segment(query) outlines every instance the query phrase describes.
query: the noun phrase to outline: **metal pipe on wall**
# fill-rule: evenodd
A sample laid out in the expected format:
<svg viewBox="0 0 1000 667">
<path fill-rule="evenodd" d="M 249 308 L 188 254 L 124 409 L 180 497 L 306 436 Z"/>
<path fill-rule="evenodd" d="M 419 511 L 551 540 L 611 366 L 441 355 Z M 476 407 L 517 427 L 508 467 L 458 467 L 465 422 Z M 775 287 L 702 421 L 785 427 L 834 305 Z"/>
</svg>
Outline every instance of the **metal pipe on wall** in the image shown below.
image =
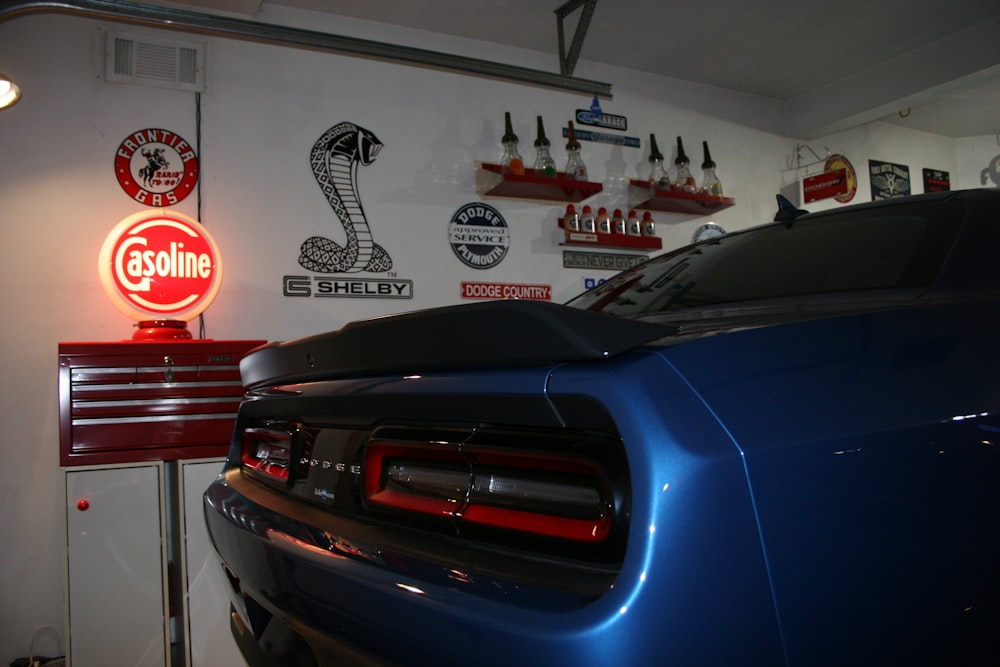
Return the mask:
<svg viewBox="0 0 1000 667">
<path fill-rule="evenodd" d="M 411 47 L 197 12 L 112 0 L 7 0 L 0 3 L 0 23 L 28 14 L 45 13 L 58 13 L 241 40 L 280 46 L 315 50 L 391 61 L 408 65 L 438 68 L 467 74 L 501 79 L 608 98 L 612 97 L 610 84 L 489 61 Z"/>
</svg>

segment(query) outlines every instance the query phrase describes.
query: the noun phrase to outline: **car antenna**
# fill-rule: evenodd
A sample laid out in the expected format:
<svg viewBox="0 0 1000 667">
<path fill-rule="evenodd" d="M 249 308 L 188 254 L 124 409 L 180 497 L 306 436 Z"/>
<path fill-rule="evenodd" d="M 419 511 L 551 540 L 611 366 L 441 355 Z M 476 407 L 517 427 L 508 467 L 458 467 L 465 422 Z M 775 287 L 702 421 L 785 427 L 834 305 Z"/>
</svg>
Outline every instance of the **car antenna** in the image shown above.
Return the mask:
<svg viewBox="0 0 1000 667">
<path fill-rule="evenodd" d="M 788 229 L 796 219 L 801 216 L 809 212 L 806 210 L 797 208 L 793 203 L 780 193 L 776 195 L 778 205 L 778 209 L 773 220 L 779 222 L 783 222 Z"/>
</svg>

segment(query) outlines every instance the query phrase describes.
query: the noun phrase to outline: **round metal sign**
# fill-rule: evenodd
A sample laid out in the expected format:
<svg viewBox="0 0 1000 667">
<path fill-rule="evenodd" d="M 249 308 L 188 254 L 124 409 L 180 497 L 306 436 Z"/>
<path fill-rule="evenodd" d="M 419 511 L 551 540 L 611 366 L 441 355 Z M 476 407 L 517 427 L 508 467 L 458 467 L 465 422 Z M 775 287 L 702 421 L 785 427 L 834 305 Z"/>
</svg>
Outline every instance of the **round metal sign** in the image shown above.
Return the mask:
<svg viewBox="0 0 1000 667">
<path fill-rule="evenodd" d="M 128 136 L 117 148 L 114 163 L 116 176 L 121 187 L 135 201 L 151 207 L 162 207 L 174 205 L 188 196 L 193 190 L 199 179 L 199 165 L 197 156 L 189 143 L 175 133 L 161 129 L 144 129 Z"/>
<path fill-rule="evenodd" d="M 198 316 L 209 306 L 219 289 L 222 277 L 222 262 L 216 243 L 200 223 L 180 213 L 163 210 L 136 213 L 119 222 L 105 240 L 99 255 L 99 275 L 106 293 L 118 309 L 127 317 L 137 321 L 156 319 L 188 321 Z"/>
<path fill-rule="evenodd" d="M 503 216 L 494 207 L 481 203 L 470 203 L 459 208 L 453 216 L 449 224 L 449 242 L 455 254 L 464 264 L 477 269 L 487 269 L 496 266 L 507 254 L 510 242 L 509 228 Z"/>
</svg>

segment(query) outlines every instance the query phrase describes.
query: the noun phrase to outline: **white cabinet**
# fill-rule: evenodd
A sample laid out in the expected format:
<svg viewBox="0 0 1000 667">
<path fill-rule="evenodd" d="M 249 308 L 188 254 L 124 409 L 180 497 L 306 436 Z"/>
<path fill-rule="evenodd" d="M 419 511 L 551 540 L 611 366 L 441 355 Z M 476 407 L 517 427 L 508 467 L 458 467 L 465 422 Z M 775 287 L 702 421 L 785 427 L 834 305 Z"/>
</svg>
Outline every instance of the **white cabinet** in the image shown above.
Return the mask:
<svg viewBox="0 0 1000 667">
<path fill-rule="evenodd" d="M 68 601 L 67 640 L 71 667 L 157 667 L 170 665 L 170 638 L 167 594 L 167 565 L 164 467 L 160 461 L 142 464 L 68 469 L 65 473 L 66 499 Z"/>
<path fill-rule="evenodd" d="M 70 667 L 244 667 L 245 663 L 233 639 L 229 624 L 229 584 L 213 550 L 204 520 L 202 494 L 222 469 L 224 459 L 201 459 L 65 469 L 68 591 L 67 596 L 67 651 Z M 172 590 L 176 603 L 170 604 Z"/>
<path fill-rule="evenodd" d="M 180 475 L 183 525 L 182 529 L 184 548 L 183 572 L 186 593 L 184 601 L 186 667 L 242 667 L 245 663 L 232 636 L 229 623 L 230 601 L 227 591 L 230 586 L 214 551 L 205 525 L 202 495 L 223 468 L 224 459 L 180 461 Z"/>
<path fill-rule="evenodd" d="M 264 341 L 177 341 L 65 342 L 59 344 L 60 462 L 65 473 L 67 548 L 67 656 L 74 667 L 242 667 L 229 627 L 228 583 L 212 553 L 202 511 L 201 495 L 222 467 L 242 394 L 238 363 L 245 353 Z"/>
</svg>

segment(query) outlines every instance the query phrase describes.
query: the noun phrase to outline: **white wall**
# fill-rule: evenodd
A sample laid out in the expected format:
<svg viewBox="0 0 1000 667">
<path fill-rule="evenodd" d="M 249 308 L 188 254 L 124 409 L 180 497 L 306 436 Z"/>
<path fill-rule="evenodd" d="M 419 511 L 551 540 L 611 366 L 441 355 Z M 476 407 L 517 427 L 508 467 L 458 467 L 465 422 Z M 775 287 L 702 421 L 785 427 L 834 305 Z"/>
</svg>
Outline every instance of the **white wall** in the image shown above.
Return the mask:
<svg viewBox="0 0 1000 667">
<path fill-rule="evenodd" d="M 822 157 L 828 152 L 844 155 L 850 160 L 857 174 L 858 191 L 852 203 L 871 201 L 871 180 L 869 174 L 869 159 L 909 166 L 912 194 L 923 193 L 923 168 L 949 172 L 952 190 L 1000 186 L 988 174 L 984 185 L 981 179 L 982 171 L 989 168 L 995 159 L 1000 166 L 1000 136 L 969 137 L 956 140 L 936 135 L 906 129 L 887 122 L 876 122 L 806 143 Z M 814 175 L 823 170 L 821 165 L 785 172 L 785 184 L 795 184 L 797 178 Z M 802 205 L 809 210 L 823 210 L 843 205 L 832 198 Z M 813 161 L 812 154 L 802 150 L 803 162 Z"/>
<path fill-rule="evenodd" d="M 47 624 L 63 630 L 64 569 L 63 496 L 58 458 L 57 342 L 75 340 L 110 341 L 131 337 L 131 323 L 116 311 L 100 288 L 95 262 L 104 237 L 119 220 L 144 208 L 123 194 L 111 169 L 116 148 L 129 133 L 146 128 L 166 128 L 193 142 L 198 128 L 194 94 L 103 81 L 104 34 L 111 28 L 207 43 L 207 90 L 201 95 L 201 217 L 219 244 L 227 268 L 222 289 L 206 316 L 208 337 L 286 339 L 336 328 L 354 319 L 459 302 L 459 282 L 466 280 L 553 285 L 553 300 L 564 301 L 582 289 L 584 277 L 607 277 L 611 274 L 563 269 L 557 205 L 491 199 L 512 228 L 509 256 L 493 270 L 477 271 L 458 262 L 447 242 L 448 220 L 460 205 L 476 201 L 474 164 L 498 160 L 504 110 L 512 111 L 523 154 L 530 160 L 535 115 L 543 115 L 557 162 L 566 160 L 558 126 L 591 101 L 586 96 L 369 60 L 121 26 L 56 15 L 23 17 L 0 25 L 0 69 L 21 83 L 25 99 L 0 115 L 0 306 L 4 319 L 0 336 L 0 416 L 4 425 L 0 471 L 3 547 L 0 551 L 0 664 L 27 653 L 33 631 Z M 774 194 L 791 181 L 787 172 L 797 141 L 780 135 L 782 108 L 772 101 L 582 62 L 576 75 L 614 84 L 614 99 L 603 101 L 604 111 L 629 117 L 628 135 L 642 137 L 641 150 L 585 142 L 584 155 L 593 179 L 606 187 L 593 205 L 624 206 L 625 178 L 644 178 L 650 131 L 668 156 L 680 134 L 695 165 L 701 163 L 700 141 L 709 140 L 726 192 L 737 204 L 711 218 L 731 230 L 766 221 L 774 214 Z M 374 164 L 359 170 L 361 197 L 376 240 L 391 253 L 398 277 L 415 281 L 412 301 L 288 298 L 281 295 L 284 274 L 308 274 L 296 263 L 299 245 L 308 235 L 339 235 L 339 225 L 314 180 L 307 161 L 311 146 L 327 128 L 347 120 L 373 131 L 385 145 Z M 993 137 L 952 140 L 876 124 L 812 143 L 849 156 L 862 177 L 856 202 L 869 198 L 865 170 L 868 158 L 950 170 L 955 187 L 978 186 L 979 173 L 1000 150 Z M 557 71 L 555 57 L 355 21 L 273 9 L 259 19 Z M 710 218 L 657 214 L 665 250 L 687 243 L 695 227 Z M 197 218 L 194 195 L 174 208 Z"/>
</svg>

